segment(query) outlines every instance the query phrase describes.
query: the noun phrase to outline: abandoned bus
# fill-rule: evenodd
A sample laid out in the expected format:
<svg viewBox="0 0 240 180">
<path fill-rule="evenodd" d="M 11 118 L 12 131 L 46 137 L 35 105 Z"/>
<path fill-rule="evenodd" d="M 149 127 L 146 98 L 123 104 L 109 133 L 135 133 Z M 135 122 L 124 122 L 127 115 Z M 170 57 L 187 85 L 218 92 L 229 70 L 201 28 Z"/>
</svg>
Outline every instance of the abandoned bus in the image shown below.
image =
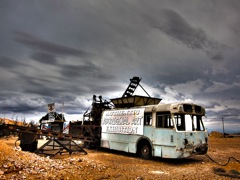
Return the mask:
<svg viewBox="0 0 240 180">
<path fill-rule="evenodd" d="M 110 110 L 106 110 L 102 113 L 101 124 L 102 131 L 101 134 L 101 147 L 122 151 L 133 153 L 138 153 L 142 158 L 147 159 L 152 157 L 175 158 L 184 158 L 196 154 L 203 154 L 207 153 L 208 147 L 208 135 L 203 123 L 202 118 L 205 114 L 205 109 L 199 105 L 188 103 L 157 104 L 153 103 L 153 105 L 141 106 L 126 108 L 118 108 Z"/>
</svg>

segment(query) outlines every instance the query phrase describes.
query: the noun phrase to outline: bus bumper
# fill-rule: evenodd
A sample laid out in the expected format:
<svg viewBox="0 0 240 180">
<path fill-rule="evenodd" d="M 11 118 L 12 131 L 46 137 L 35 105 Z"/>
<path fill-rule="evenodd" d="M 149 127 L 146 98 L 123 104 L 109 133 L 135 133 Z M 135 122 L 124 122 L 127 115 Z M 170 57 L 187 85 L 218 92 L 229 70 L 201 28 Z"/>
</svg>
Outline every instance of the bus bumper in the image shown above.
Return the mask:
<svg viewBox="0 0 240 180">
<path fill-rule="evenodd" d="M 195 146 L 194 153 L 197 154 L 206 154 L 208 150 L 208 144 L 206 143 L 204 144 L 202 144 L 196 147 Z"/>
<path fill-rule="evenodd" d="M 208 144 L 206 143 L 204 144 L 202 144 L 194 146 L 193 144 L 189 144 L 184 147 L 186 148 L 183 148 L 177 149 L 178 153 L 182 155 L 179 156 L 179 158 L 184 158 L 194 155 L 202 155 L 207 153 L 208 149 Z"/>
</svg>

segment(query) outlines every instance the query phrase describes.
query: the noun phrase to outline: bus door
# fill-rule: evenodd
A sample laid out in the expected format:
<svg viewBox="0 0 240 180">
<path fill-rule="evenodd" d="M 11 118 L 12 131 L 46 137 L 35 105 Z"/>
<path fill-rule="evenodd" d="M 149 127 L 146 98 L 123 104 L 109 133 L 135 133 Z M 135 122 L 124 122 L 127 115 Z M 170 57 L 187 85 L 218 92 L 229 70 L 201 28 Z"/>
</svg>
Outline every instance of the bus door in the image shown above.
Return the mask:
<svg viewBox="0 0 240 180">
<path fill-rule="evenodd" d="M 175 146 L 174 143 L 174 138 L 175 138 L 174 134 L 175 130 L 173 129 L 174 127 L 174 125 L 170 115 L 170 113 L 157 113 L 156 115 L 156 119 L 155 128 L 153 134 L 154 155 L 154 156 L 165 157 L 172 157 L 171 152 L 172 151 L 168 150 Z"/>
</svg>

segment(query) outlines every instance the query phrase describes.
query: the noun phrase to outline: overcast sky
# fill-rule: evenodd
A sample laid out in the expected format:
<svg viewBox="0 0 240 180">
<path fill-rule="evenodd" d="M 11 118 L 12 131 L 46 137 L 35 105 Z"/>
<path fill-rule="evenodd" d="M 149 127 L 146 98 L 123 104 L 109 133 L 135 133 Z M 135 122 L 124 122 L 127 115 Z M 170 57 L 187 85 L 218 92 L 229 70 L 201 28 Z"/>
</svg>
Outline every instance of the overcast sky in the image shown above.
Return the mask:
<svg viewBox="0 0 240 180">
<path fill-rule="evenodd" d="M 121 97 L 133 76 L 138 76 L 142 78 L 141 84 L 151 96 L 164 99 L 160 103 L 166 103 L 180 101 L 197 103 L 205 107 L 207 116 L 204 120 L 208 129 L 222 129 L 221 119 L 224 115 L 225 131 L 232 130 L 240 131 L 240 69 L 240 0 L 199 0 L 195 1 L 183 0 L 123 0 L 119 1 L 109 0 L 10 0 L 0 0 L 0 6 L 0 99 L 0 116 L 20 120 L 24 119 L 37 121 L 47 113 L 47 103 L 55 102 L 58 113 L 62 111 L 62 98 L 64 102 L 64 111 L 67 121 L 81 119 L 83 114 L 91 104 L 92 94 L 101 95 L 106 99 Z M 137 90 L 137 94 L 142 94 L 141 90 Z"/>
</svg>

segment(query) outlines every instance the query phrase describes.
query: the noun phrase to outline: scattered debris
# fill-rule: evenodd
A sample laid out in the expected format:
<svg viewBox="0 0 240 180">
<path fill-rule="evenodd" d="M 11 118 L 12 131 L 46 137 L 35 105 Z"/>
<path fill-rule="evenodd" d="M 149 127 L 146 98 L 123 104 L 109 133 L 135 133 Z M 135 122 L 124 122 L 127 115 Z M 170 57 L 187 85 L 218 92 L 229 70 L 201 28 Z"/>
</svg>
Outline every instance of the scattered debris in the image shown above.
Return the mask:
<svg viewBox="0 0 240 180">
<path fill-rule="evenodd" d="M 0 180 L 13 180 L 17 179 L 21 180 L 30 179 L 46 180 L 44 179 L 55 180 L 65 180 L 88 179 L 98 180 L 101 179 L 116 179 L 120 180 L 131 179 L 141 180 L 152 179 L 226 179 L 239 178 L 240 170 L 240 164 L 232 160 L 226 167 L 221 168 L 205 157 L 197 156 L 191 158 L 178 160 L 157 158 L 152 160 L 146 161 L 132 155 L 115 151 L 103 150 L 88 150 L 88 155 L 83 155 L 80 153 L 57 155 L 53 158 L 47 157 L 43 157 L 33 153 L 23 151 L 19 148 L 15 148 L 15 141 L 17 137 L 9 137 L 8 140 L 6 138 L 0 139 Z M 219 162 L 225 162 L 225 157 L 235 154 L 236 158 L 240 159 L 240 139 L 236 138 L 231 138 L 227 140 L 222 138 L 214 139 L 210 139 L 210 149 L 209 153 Z"/>
<path fill-rule="evenodd" d="M 229 171 L 227 171 L 223 168 L 213 168 L 214 173 L 218 175 L 223 176 L 234 178 L 240 178 L 240 172 L 234 169 L 233 169 Z"/>
<path fill-rule="evenodd" d="M 157 174 L 168 174 L 168 173 L 161 171 L 150 171 L 150 173 Z"/>
<path fill-rule="evenodd" d="M 81 168 L 81 167 L 82 166 L 77 164 L 80 163 L 84 161 L 84 159 L 75 158 L 71 157 L 64 159 L 51 159 L 46 157 L 42 157 L 33 153 L 23 151 L 19 151 L 19 149 L 17 148 L 11 148 L 6 144 L 2 142 L 0 142 L 0 179 L 7 179 L 13 175 L 15 179 L 24 179 L 29 176 L 37 176 L 42 175 L 40 176 L 44 179 L 50 177 L 52 177 L 52 173 L 58 171 L 60 175 L 62 170 L 63 171 L 67 171 L 71 170 L 72 171 L 77 170 Z M 85 162 L 86 165 L 89 162 Z"/>
</svg>

